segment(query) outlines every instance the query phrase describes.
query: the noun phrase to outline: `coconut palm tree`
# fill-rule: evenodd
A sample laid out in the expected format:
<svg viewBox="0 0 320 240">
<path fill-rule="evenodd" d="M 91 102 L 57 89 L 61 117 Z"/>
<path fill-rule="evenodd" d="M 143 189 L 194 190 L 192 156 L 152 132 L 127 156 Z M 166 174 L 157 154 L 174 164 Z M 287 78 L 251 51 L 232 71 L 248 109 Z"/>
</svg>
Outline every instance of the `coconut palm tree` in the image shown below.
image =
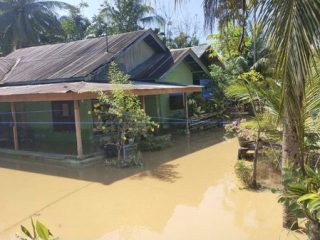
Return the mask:
<svg viewBox="0 0 320 240">
<path fill-rule="evenodd" d="M 277 66 L 276 70 L 277 76 L 282 82 L 281 104 L 283 108 L 283 146 L 282 161 L 284 167 L 288 162 L 294 164 L 303 170 L 304 164 L 304 146 L 305 128 L 304 121 L 305 109 L 304 104 L 306 97 L 306 83 L 312 76 L 312 69 L 315 64 L 315 58 L 319 56 L 320 12 L 320 0 L 282 0 L 280 1 L 266 0 L 260 5 L 261 10 L 260 21 L 265 32 L 265 39 L 269 46 L 275 53 Z M 298 225 L 294 223 L 295 218 L 287 208 L 285 208 L 284 215 L 284 227 L 290 228 Z"/>
<path fill-rule="evenodd" d="M 0 34 L 2 49 L 6 54 L 14 49 L 38 44 L 44 39 L 50 42 L 50 36 L 54 37 L 55 35 L 62 34 L 62 29 L 56 13 L 54 9 L 69 9 L 73 8 L 72 6 L 63 2 L 57 1 L 33 0 L 0 0 Z"/>
<path fill-rule="evenodd" d="M 108 24 L 108 33 L 115 34 L 133 31 L 139 30 L 144 28 L 146 24 L 152 23 L 153 22 L 161 24 L 164 22 L 164 19 L 156 13 L 154 9 L 149 5 L 144 3 L 144 1 L 140 0 L 116 0 L 112 6 L 109 1 L 105 0 L 103 7 L 101 10 L 100 15 L 106 16 L 108 19 L 107 26 Z"/>
</svg>

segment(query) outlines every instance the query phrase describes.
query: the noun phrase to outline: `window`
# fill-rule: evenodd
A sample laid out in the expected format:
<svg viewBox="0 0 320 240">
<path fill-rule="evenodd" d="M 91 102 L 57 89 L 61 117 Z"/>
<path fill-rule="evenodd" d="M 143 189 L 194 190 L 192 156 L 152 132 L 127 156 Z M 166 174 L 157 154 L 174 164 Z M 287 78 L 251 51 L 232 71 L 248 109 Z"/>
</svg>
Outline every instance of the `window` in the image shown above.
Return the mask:
<svg viewBox="0 0 320 240">
<path fill-rule="evenodd" d="M 61 132 L 74 132 L 75 130 L 75 124 L 74 109 L 73 102 L 71 101 L 66 101 L 64 102 L 52 102 L 52 109 L 53 123 L 53 127 L 54 131 Z"/>
<path fill-rule="evenodd" d="M 174 110 L 183 109 L 184 107 L 183 99 L 183 94 L 171 94 L 170 97 L 170 110 Z"/>
</svg>

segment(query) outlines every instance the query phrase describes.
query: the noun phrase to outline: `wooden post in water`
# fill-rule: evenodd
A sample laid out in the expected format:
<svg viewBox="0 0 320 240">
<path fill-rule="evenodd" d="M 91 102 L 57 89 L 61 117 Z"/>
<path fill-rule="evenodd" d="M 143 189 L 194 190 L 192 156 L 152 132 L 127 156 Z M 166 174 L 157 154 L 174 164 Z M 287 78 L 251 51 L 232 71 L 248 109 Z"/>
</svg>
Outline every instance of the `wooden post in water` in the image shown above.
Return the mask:
<svg viewBox="0 0 320 240">
<path fill-rule="evenodd" d="M 10 104 L 11 108 L 12 118 L 13 124 L 12 128 L 13 130 L 13 134 L 14 148 L 15 150 L 19 150 L 19 141 L 18 136 L 17 123 L 16 112 L 16 108 L 15 103 L 11 102 Z"/>
<path fill-rule="evenodd" d="M 189 121 L 189 113 L 188 102 L 188 98 L 187 93 L 184 93 L 183 97 L 185 106 L 186 122 L 186 133 L 189 134 L 190 134 Z"/>
<path fill-rule="evenodd" d="M 74 100 L 74 106 L 75 124 L 76 135 L 77 149 L 77 154 L 78 158 L 84 157 L 83 156 L 83 148 L 82 141 L 81 126 L 81 122 L 79 106 L 79 102 L 78 100 Z"/>
</svg>

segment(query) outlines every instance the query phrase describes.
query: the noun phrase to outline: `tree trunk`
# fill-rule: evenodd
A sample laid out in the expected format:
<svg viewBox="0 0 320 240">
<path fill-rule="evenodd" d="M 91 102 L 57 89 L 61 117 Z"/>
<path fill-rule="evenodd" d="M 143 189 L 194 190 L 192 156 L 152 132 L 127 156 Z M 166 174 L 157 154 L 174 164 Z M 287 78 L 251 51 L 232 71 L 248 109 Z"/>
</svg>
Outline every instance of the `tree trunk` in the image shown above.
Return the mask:
<svg viewBox="0 0 320 240">
<path fill-rule="evenodd" d="M 319 222 L 309 221 L 308 222 L 306 225 L 307 229 L 307 234 L 310 240 L 320 240 L 320 224 Z"/>
<path fill-rule="evenodd" d="M 299 141 L 299 137 L 293 121 L 286 110 L 285 111 L 285 116 L 283 126 L 283 132 L 282 155 L 282 169 L 286 168 L 288 163 L 292 163 L 297 167 L 298 167 L 301 160 L 300 148 Z M 283 227 L 289 229 L 294 230 L 298 229 L 298 224 L 297 217 L 285 206 L 284 205 L 283 218 Z"/>
<path fill-rule="evenodd" d="M 258 131 L 255 147 L 255 150 L 253 162 L 253 175 L 252 182 L 252 186 L 255 190 L 258 186 L 257 185 L 257 164 L 259 151 L 260 143 L 260 128 Z"/>
</svg>

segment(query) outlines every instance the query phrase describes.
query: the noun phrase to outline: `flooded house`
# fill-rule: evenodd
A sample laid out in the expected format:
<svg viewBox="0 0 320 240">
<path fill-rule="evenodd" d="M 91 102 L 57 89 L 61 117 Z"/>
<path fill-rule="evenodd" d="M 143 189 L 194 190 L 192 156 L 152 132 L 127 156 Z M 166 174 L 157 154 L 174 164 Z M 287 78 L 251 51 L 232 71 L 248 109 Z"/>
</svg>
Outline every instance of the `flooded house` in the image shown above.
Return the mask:
<svg viewBox="0 0 320 240">
<path fill-rule="evenodd" d="M 179 115 L 183 118 L 188 118 L 187 99 L 188 94 L 202 91 L 202 87 L 195 84 L 210 74 L 206 65 L 191 48 L 170 51 L 161 41 L 152 30 L 143 30 L 106 37 L 95 38 L 65 43 L 32 47 L 17 50 L 7 56 L 0 58 L 0 150 L 9 153 L 47 153 L 71 156 L 77 161 L 85 159 L 98 151 L 93 141 L 95 120 L 88 112 L 92 110 L 93 104 L 97 96 L 97 91 L 111 93 L 111 85 L 108 80 L 107 71 L 109 65 L 113 60 L 117 63 L 120 69 L 130 75 L 133 86 L 131 90 L 140 97 L 142 105 L 148 115 L 156 121 L 175 115 Z"/>
</svg>

